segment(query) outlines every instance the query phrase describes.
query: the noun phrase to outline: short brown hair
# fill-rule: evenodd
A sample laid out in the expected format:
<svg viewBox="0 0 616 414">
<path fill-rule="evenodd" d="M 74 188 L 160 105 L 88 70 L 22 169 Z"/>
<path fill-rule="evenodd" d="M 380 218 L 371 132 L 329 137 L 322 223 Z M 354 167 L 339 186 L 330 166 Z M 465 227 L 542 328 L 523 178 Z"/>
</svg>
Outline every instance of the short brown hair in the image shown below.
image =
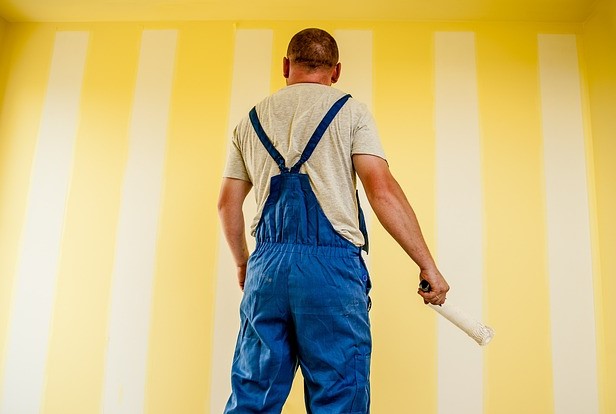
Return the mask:
<svg viewBox="0 0 616 414">
<path fill-rule="evenodd" d="M 321 29 L 315 28 L 309 28 L 301 31 L 294 35 L 288 46 L 287 53 L 287 57 L 292 63 L 301 65 L 312 70 L 317 69 L 321 67 L 330 68 L 337 64 L 339 57 L 337 44 L 334 38 L 327 32 Z"/>
</svg>

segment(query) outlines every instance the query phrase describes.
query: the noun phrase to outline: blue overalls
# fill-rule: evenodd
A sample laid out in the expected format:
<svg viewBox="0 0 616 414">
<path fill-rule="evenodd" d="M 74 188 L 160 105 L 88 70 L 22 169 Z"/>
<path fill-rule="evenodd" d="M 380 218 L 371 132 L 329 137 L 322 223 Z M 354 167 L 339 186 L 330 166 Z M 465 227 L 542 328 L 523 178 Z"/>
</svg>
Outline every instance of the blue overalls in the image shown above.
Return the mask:
<svg viewBox="0 0 616 414">
<path fill-rule="evenodd" d="M 244 293 L 240 308 L 241 323 L 232 368 L 232 392 L 224 413 L 280 413 L 289 393 L 296 370 L 300 365 L 304 378 L 304 390 L 307 413 L 321 414 L 368 413 L 370 396 L 369 381 L 371 346 L 370 324 L 368 319 L 370 279 L 359 249 L 336 232 L 319 205 L 306 174 L 299 174 L 300 168 L 308 159 L 331 122 L 351 95 L 346 95 L 334 104 L 316 129 L 297 163 L 289 169 L 280 153 L 276 150 L 261 126 L 254 107 L 249 116 L 259 138 L 280 169 L 281 174 L 271 178 L 270 189 L 256 232 L 256 248 L 249 260 Z M 366 237 L 365 224 L 360 208 L 360 226 Z"/>
</svg>

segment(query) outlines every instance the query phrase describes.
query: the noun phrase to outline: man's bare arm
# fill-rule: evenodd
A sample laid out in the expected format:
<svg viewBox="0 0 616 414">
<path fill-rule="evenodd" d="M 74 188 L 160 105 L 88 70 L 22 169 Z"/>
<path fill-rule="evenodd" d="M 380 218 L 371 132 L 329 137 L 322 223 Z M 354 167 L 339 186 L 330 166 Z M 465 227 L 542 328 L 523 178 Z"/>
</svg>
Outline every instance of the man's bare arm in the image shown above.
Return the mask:
<svg viewBox="0 0 616 414">
<path fill-rule="evenodd" d="M 242 207 L 245 199 L 252 187 L 251 183 L 242 180 L 229 178 L 224 178 L 221 186 L 218 204 L 218 209 L 223 231 L 236 265 L 238 282 L 243 291 L 246 272 L 246 267 L 249 255 L 246 239 L 245 230 L 245 225 Z"/>
<path fill-rule="evenodd" d="M 428 281 L 432 288 L 430 292 L 417 291 L 427 303 L 440 304 L 444 302 L 449 286 L 439 271 L 423 237 L 417 218 L 403 191 L 391 173 L 385 160 L 377 156 L 357 154 L 353 156 L 354 167 L 365 189 L 368 200 L 378 219 L 386 230 L 420 268 L 420 277 Z"/>
</svg>

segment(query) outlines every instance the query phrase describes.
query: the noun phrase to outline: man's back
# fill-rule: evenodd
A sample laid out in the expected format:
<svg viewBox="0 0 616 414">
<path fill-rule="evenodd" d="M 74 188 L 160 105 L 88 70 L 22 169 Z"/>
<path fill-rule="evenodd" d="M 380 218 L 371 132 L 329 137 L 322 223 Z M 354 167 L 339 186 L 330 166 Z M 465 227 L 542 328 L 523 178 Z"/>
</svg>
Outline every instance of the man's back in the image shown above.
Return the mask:
<svg viewBox="0 0 616 414">
<path fill-rule="evenodd" d="M 351 98 L 342 108 L 329 127 L 311 157 L 301 171 L 309 176 L 313 190 L 326 215 L 338 233 L 360 247 L 364 242 L 357 221 L 358 212 L 355 195 L 356 180 L 352 162 L 352 155 L 357 153 L 384 156 L 373 119 L 365 105 Z M 256 105 L 257 114 L 266 133 L 276 149 L 281 153 L 289 167 L 297 161 L 318 124 L 329 109 L 345 93 L 331 87 L 312 83 L 302 83 L 289 86 L 268 97 Z M 269 191 L 270 178 L 279 173 L 278 167 L 268 154 L 256 135 L 249 119 L 245 118 L 235 130 L 231 152 L 224 177 L 241 179 L 253 183 L 258 209 L 252 228 L 254 230 L 260 218 L 262 209 Z"/>
</svg>

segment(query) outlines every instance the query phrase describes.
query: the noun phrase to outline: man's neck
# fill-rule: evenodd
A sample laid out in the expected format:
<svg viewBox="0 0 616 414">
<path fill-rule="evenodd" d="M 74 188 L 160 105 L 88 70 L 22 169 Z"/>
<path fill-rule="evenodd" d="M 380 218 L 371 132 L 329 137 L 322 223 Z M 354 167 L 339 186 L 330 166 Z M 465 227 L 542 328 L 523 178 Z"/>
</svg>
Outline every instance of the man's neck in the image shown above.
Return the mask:
<svg viewBox="0 0 616 414">
<path fill-rule="evenodd" d="M 287 86 L 300 83 L 311 83 L 324 85 L 328 86 L 332 85 L 331 79 L 331 75 L 327 73 L 315 72 L 313 73 L 298 73 L 291 76 L 287 79 Z"/>
</svg>

